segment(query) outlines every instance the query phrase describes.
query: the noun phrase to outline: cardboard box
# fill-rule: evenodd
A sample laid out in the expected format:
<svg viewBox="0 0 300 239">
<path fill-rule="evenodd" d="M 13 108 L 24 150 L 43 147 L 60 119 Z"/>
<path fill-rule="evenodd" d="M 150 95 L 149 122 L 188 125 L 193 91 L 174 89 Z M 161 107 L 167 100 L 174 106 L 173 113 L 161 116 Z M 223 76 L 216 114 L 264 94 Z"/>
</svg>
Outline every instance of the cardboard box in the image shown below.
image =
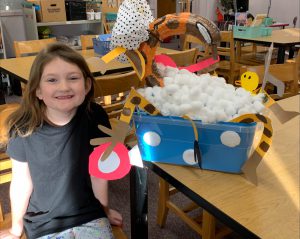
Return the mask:
<svg viewBox="0 0 300 239">
<path fill-rule="evenodd" d="M 63 0 L 30 0 L 27 2 L 31 2 L 35 4 L 40 6 L 40 10 L 37 10 L 36 13 L 37 21 L 40 22 L 57 22 L 66 21 L 65 1 Z"/>
<path fill-rule="evenodd" d="M 191 122 L 188 120 L 178 117 L 150 116 L 140 112 L 139 115 L 135 113 L 133 118 L 136 129 L 136 135 L 138 140 L 138 144 L 142 159 L 148 161 L 175 164 L 179 165 L 199 167 L 198 163 L 194 159 L 194 143 L 195 137 Z M 254 136 L 256 129 L 256 123 L 247 124 L 243 123 L 224 122 L 211 124 L 204 124 L 199 121 L 195 121 L 198 132 L 201 155 L 202 167 L 204 169 L 233 173 L 241 173 L 241 168 L 249 157 L 253 142 Z"/>
</svg>

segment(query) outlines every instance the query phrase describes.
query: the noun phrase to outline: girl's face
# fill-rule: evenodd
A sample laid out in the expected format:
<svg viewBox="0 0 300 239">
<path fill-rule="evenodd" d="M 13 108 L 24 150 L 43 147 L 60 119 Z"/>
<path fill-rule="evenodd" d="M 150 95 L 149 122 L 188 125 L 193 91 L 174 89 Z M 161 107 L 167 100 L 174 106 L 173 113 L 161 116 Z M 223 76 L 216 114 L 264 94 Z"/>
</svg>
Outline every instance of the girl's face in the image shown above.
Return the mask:
<svg viewBox="0 0 300 239">
<path fill-rule="evenodd" d="M 39 99 L 43 101 L 46 106 L 46 115 L 50 121 L 57 119 L 62 116 L 66 116 L 72 118 L 75 114 L 77 109 L 84 101 L 86 95 L 89 91 L 91 87 L 91 81 L 89 80 L 86 82 L 81 71 L 77 65 L 69 63 L 65 61 L 60 58 L 57 58 L 46 64 L 43 72 L 41 77 L 39 86 L 36 91 L 36 95 Z"/>
</svg>

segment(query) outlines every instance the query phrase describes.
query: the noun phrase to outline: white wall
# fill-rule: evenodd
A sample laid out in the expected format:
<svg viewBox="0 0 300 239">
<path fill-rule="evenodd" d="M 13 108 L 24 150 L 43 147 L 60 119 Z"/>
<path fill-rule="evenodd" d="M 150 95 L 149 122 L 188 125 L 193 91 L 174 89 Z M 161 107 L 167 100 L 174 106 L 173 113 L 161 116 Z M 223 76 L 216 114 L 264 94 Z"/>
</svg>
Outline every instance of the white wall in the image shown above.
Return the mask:
<svg viewBox="0 0 300 239">
<path fill-rule="evenodd" d="M 207 0 L 193 0 L 192 5 L 192 12 L 196 14 L 200 15 L 211 20 L 216 20 L 216 13 L 217 1 Z"/>
<path fill-rule="evenodd" d="M 288 27 L 293 27 L 293 23 L 292 22 L 294 17 L 297 16 L 298 18 L 297 25 L 295 26 L 299 27 L 300 17 L 300 7 L 299 0 L 272 0 L 272 3 L 269 15 L 270 17 L 279 22 L 288 23 L 291 25 Z M 255 14 L 260 13 L 267 13 L 268 6 L 269 0 L 249 0 L 249 12 L 251 12 L 255 17 Z"/>
<path fill-rule="evenodd" d="M 297 27 L 300 27 L 300 5 L 299 0 L 272 0 L 272 4 L 270 12 L 270 17 L 279 22 L 288 23 L 291 25 L 288 27 L 294 27 L 292 22 L 294 17 L 298 15 Z M 218 0 L 193 0 L 193 13 L 198 14 L 211 20 L 216 20 L 216 9 Z M 260 13 L 267 13 L 269 0 L 249 0 L 249 12 L 254 15 Z M 162 0 L 149 0 L 151 8 L 155 13 L 156 9 L 156 1 L 164 1 Z"/>
</svg>

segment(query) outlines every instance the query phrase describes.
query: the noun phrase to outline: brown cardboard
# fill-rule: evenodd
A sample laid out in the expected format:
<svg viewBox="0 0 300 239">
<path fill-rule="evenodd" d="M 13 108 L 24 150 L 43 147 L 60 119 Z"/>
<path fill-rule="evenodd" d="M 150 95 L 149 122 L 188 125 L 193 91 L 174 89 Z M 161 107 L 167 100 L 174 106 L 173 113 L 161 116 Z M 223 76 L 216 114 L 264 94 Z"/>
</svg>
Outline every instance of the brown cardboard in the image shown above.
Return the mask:
<svg viewBox="0 0 300 239">
<path fill-rule="evenodd" d="M 37 21 L 40 22 L 57 22 L 66 21 L 65 2 L 64 0 L 29 0 L 29 2 L 31 2 L 41 7 L 41 9 L 37 11 L 36 12 Z"/>
</svg>

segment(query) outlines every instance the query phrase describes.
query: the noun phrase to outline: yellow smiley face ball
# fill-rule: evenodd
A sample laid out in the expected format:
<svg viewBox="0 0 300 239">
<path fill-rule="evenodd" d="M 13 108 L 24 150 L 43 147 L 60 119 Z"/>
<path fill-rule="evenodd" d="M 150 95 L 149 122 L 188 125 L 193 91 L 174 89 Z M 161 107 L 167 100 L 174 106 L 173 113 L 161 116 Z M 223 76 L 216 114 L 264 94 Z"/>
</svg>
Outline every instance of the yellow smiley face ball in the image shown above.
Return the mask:
<svg viewBox="0 0 300 239">
<path fill-rule="evenodd" d="M 240 78 L 241 86 L 242 87 L 246 90 L 251 92 L 255 90 L 258 86 L 259 82 L 259 78 L 257 74 L 254 72 L 246 71 L 248 72 L 243 73 Z"/>
</svg>

